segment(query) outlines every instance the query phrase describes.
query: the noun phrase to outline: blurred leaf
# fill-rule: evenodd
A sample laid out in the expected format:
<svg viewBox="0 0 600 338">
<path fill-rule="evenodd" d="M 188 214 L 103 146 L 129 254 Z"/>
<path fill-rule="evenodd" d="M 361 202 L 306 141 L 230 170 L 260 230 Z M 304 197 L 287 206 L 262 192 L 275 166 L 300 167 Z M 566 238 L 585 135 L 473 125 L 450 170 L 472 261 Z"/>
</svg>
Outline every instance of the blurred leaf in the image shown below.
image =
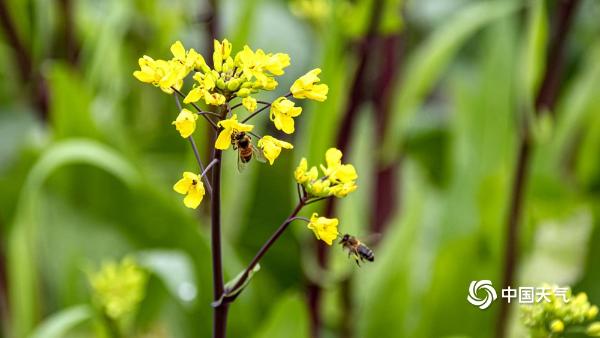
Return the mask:
<svg viewBox="0 0 600 338">
<path fill-rule="evenodd" d="M 251 337 L 254 338 L 271 338 L 275 337 L 298 338 L 305 338 L 309 337 L 308 330 L 309 325 L 306 305 L 303 298 L 299 295 L 295 293 L 287 293 L 278 297 L 278 301 L 273 305 L 270 312 Z"/>
<path fill-rule="evenodd" d="M 50 68 L 48 79 L 48 87 L 50 88 L 52 97 L 50 113 L 55 137 L 59 138 L 74 137 L 90 137 L 94 138 L 98 136 L 95 123 L 90 112 L 90 104 L 92 99 L 92 95 L 87 82 L 75 71 L 65 64 L 56 61 Z"/>
<path fill-rule="evenodd" d="M 87 305 L 79 305 L 62 310 L 54 314 L 42 322 L 28 338 L 62 338 L 67 334 L 69 330 L 93 317 L 93 310 Z"/>
<path fill-rule="evenodd" d="M 113 150 L 99 143 L 86 140 L 71 140 L 56 143 L 45 151 L 33 167 L 28 175 L 19 197 L 15 217 L 9 230 L 7 256 L 9 276 L 9 286 L 13 324 L 14 336 L 23 337 L 32 330 L 37 314 L 37 289 L 36 285 L 39 281 L 36 265 L 37 227 L 38 220 L 35 215 L 36 206 L 44 183 L 50 175 L 60 168 L 73 163 L 85 163 L 105 170 L 129 185 L 135 185 L 139 180 L 136 170 L 130 163 Z"/>
<path fill-rule="evenodd" d="M 196 279 L 193 264 L 189 257 L 182 252 L 171 250 L 148 250 L 146 251 L 141 251 L 136 254 L 140 264 L 151 271 L 161 279 L 171 294 L 184 305 L 188 306 L 197 299 Z"/>
<path fill-rule="evenodd" d="M 545 66 L 546 56 L 546 49 L 548 30 L 548 21 L 546 11 L 545 0 L 531 0 L 529 3 L 527 31 L 523 41 L 523 59 L 520 63 L 520 69 L 519 73 L 523 77 L 519 83 L 523 86 L 521 92 L 527 105 L 532 109 L 534 100 L 540 84 Z"/>
<path fill-rule="evenodd" d="M 402 30 L 404 22 L 403 21 L 402 11 L 405 0 L 384 0 L 383 4 L 382 15 L 379 25 L 379 31 L 384 35 L 396 33 L 400 32 Z"/>
<path fill-rule="evenodd" d="M 584 259 L 587 253 L 588 243 L 592 229 L 592 215 L 589 210 L 580 206 L 578 210 L 571 210 L 571 215 L 565 219 L 547 219 L 538 224 L 532 252 L 522 262 L 522 271 L 520 281 L 521 285 L 540 285 L 544 283 L 555 283 L 559 285 L 572 285 L 581 278 Z"/>
<path fill-rule="evenodd" d="M 428 93 L 435 84 L 443 70 L 463 43 L 473 34 L 482 27 L 508 15 L 520 8 L 520 3 L 509 1 L 476 2 L 463 9 L 443 25 L 435 30 L 428 39 L 419 46 L 411 55 L 406 67 L 407 71 L 401 82 L 402 86 L 399 94 L 393 105 L 393 114 L 386 130 L 385 139 L 382 154 L 384 160 L 388 163 L 398 156 L 407 123 L 416 112 Z"/>
</svg>

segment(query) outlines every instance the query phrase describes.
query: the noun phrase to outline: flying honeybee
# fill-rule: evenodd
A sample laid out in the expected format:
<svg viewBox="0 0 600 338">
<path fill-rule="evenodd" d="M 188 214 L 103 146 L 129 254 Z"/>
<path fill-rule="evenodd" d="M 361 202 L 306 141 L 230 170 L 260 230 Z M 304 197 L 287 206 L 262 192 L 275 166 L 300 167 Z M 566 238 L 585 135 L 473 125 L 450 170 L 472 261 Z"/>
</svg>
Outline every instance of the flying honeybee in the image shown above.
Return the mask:
<svg viewBox="0 0 600 338">
<path fill-rule="evenodd" d="M 342 248 L 348 249 L 348 254 L 349 258 L 352 254 L 358 266 L 360 266 L 359 259 L 362 263 L 366 260 L 373 263 L 375 257 L 373 251 L 354 236 L 347 234 L 345 234 L 339 243 L 344 247 Z"/>
<path fill-rule="evenodd" d="M 262 151 L 253 145 L 251 136 L 250 136 L 244 132 L 234 132 L 231 136 L 231 142 L 233 146 L 233 149 L 238 151 L 238 156 L 237 167 L 239 172 L 242 172 L 246 167 L 248 162 L 252 159 L 254 154 L 255 159 L 261 162 L 266 162 Z"/>
</svg>

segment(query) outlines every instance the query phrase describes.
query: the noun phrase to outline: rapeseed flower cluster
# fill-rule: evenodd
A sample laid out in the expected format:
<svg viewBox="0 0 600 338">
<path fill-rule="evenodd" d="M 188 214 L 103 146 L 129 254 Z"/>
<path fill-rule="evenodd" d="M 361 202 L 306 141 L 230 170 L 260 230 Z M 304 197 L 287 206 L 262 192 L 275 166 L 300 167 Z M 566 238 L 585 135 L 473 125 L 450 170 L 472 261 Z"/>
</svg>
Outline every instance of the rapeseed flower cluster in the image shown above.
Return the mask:
<svg viewBox="0 0 600 338">
<path fill-rule="evenodd" d="M 281 96 L 270 103 L 257 100 L 255 95 L 261 91 L 273 91 L 279 86 L 276 77 L 283 75 L 286 67 L 290 66 L 290 56 L 285 53 L 267 53 L 260 49 L 253 50 L 247 45 L 234 55 L 232 44 L 226 39 L 221 41 L 215 40 L 211 64 L 200 54 L 193 49 L 186 50 L 181 41 L 176 41 L 170 48 L 172 58 L 168 60 L 155 59 L 146 55 L 139 59 L 139 68 L 132 74 L 140 81 L 154 85 L 166 93 L 181 95 L 184 103 L 193 105 L 197 112 L 183 108 L 172 123 L 182 138 L 190 138 L 195 133 L 198 115 L 216 116 L 217 120 L 207 117 L 218 130 L 218 136 L 213 147 L 220 150 L 227 150 L 232 144 L 236 150 L 240 139 L 252 140 L 250 135 L 257 137 L 258 141 L 252 148 L 273 165 L 283 149 L 294 149 L 292 144 L 269 135 L 261 137 L 254 133 L 254 125 L 245 122 L 264 110 L 270 107 L 269 116 L 276 129 L 291 135 L 295 130 L 295 118 L 301 115 L 303 109 L 290 99 L 307 99 L 321 102 L 327 99 L 328 85 L 320 83 L 319 75 L 322 71 L 317 68 L 310 71 L 296 80 L 287 95 Z M 176 192 L 186 195 L 183 203 L 190 208 L 197 208 L 206 193 L 200 175 L 185 171 L 182 178 L 173 187 Z M 231 111 L 238 107 L 243 107 L 250 115 L 240 120 L 237 113 Z M 214 113 L 201 111 L 195 103 L 201 103 L 213 107 Z M 192 86 L 187 92 L 182 89 L 188 76 L 193 80 Z M 240 99 L 240 104 L 232 105 L 232 100 Z M 259 109 L 258 104 L 266 105 Z"/>
<path fill-rule="evenodd" d="M 358 177 L 357 173 L 353 165 L 349 164 L 341 164 L 342 155 L 341 151 L 335 148 L 331 148 L 326 151 L 325 157 L 327 166 L 319 165 L 324 176 L 320 177 L 318 169 L 314 166 L 309 169 L 307 160 L 303 157 L 294 174 L 297 183 L 302 185 L 309 196 L 318 197 L 327 197 L 331 196 L 340 197 L 344 197 L 357 189 L 356 181 Z"/>
<path fill-rule="evenodd" d="M 531 305 L 523 305 L 521 308 L 521 319 L 524 325 L 530 329 L 533 338 L 542 337 L 561 337 L 565 334 L 571 331 L 576 331 L 585 332 L 587 336 L 596 337 L 600 337 L 600 322 L 593 322 L 597 315 L 599 310 L 597 306 L 589 303 L 587 295 L 583 292 L 573 296 L 570 290 L 565 297 L 554 293 L 554 287 L 544 286 L 544 290 L 548 290 L 547 302 L 546 300 L 535 303 Z"/>
<path fill-rule="evenodd" d="M 124 258 L 120 263 L 114 262 L 104 263 L 99 271 L 88 275 L 89 281 L 92 289 L 94 302 L 98 305 L 107 316 L 114 320 L 120 319 L 126 315 L 134 312 L 139 304 L 143 299 L 145 295 L 145 289 L 148 276 L 144 270 L 140 268 L 132 258 Z"/>
</svg>

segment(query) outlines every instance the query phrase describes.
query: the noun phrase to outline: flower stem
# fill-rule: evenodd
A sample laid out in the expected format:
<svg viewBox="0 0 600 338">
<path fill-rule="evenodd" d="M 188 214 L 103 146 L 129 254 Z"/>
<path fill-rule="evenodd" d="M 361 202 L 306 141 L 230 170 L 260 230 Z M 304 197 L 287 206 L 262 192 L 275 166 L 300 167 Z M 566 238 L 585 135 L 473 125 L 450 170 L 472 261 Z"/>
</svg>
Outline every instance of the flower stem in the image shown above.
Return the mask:
<svg viewBox="0 0 600 338">
<path fill-rule="evenodd" d="M 218 130 L 218 126 L 217 125 L 212 119 L 207 116 L 206 112 L 202 110 L 199 106 L 192 102 L 191 105 L 196 109 L 200 116 L 201 116 L 207 120 L 215 130 Z M 180 91 L 173 87 L 170 88 L 174 90 L 175 94 L 176 93 L 183 98 L 185 95 Z"/>
<path fill-rule="evenodd" d="M 235 290 L 242 286 L 248 277 L 250 273 L 270 248 L 277 240 L 287 228 L 290 223 L 295 220 L 302 219 L 297 217 L 297 215 L 305 205 L 306 197 L 301 198 L 296 206 L 292 212 L 288 217 L 265 243 L 257 253 L 252 260 L 248 266 L 245 270 L 243 275 L 231 289 Z"/>
<path fill-rule="evenodd" d="M 240 122 L 243 123 L 244 123 L 251 119 L 258 114 L 268 108 L 273 104 L 265 101 L 257 101 L 258 103 L 265 104 L 265 106 L 256 111 Z M 288 97 L 292 95 L 293 94 L 289 93 L 284 96 L 287 97 Z"/>
<path fill-rule="evenodd" d="M 211 196 L 211 244 L 212 254 L 213 276 L 213 281 L 214 301 L 218 300 L 223 293 L 224 289 L 222 264 L 221 241 L 221 169 L 222 151 L 215 148 L 213 158 L 214 164 L 212 172 L 212 184 L 213 192 Z M 227 304 L 222 304 L 214 309 L 213 320 L 213 338 L 225 338 L 226 334 Z"/>
<path fill-rule="evenodd" d="M 526 124 L 525 132 L 519 141 L 518 156 L 515 166 L 507 220 L 504 258 L 502 276 L 502 288 L 515 284 L 515 274 L 519 261 L 519 254 L 518 250 L 520 238 L 520 230 L 519 226 L 522 215 L 524 196 L 529 176 L 529 166 L 532 159 L 531 154 L 533 150 L 532 137 L 530 133 L 530 127 Z M 580 1 L 576 0 L 568 0 L 557 3 L 556 10 L 554 32 L 549 42 L 546 65 L 542 82 L 535 99 L 535 112 L 538 116 L 545 111 L 553 111 L 556 102 L 564 61 L 564 48 L 567 36 Z M 497 317 L 495 337 L 502 338 L 506 336 L 509 321 L 510 309 L 507 302 L 501 302 Z"/>
</svg>

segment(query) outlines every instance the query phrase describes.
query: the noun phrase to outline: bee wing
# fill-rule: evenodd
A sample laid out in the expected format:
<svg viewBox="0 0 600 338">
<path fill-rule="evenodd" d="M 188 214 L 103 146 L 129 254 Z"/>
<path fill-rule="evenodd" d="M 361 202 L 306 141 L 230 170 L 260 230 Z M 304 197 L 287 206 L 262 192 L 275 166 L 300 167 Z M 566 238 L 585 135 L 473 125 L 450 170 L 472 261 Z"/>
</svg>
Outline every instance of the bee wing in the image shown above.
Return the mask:
<svg viewBox="0 0 600 338">
<path fill-rule="evenodd" d="M 364 241 L 362 238 L 361 241 L 361 242 L 366 244 L 369 245 L 375 245 L 379 242 L 382 237 L 382 234 L 380 233 L 373 233 L 364 237 Z"/>
<path fill-rule="evenodd" d="M 241 154 L 238 150 L 237 167 L 237 169 L 239 173 L 243 173 L 246 168 L 248 163 L 243 161 L 242 156 L 241 158 Z"/>
<path fill-rule="evenodd" d="M 262 163 L 264 163 L 267 161 L 262 150 L 263 149 L 258 148 L 257 146 L 253 145 L 253 152 L 254 158 L 258 161 Z"/>
</svg>

